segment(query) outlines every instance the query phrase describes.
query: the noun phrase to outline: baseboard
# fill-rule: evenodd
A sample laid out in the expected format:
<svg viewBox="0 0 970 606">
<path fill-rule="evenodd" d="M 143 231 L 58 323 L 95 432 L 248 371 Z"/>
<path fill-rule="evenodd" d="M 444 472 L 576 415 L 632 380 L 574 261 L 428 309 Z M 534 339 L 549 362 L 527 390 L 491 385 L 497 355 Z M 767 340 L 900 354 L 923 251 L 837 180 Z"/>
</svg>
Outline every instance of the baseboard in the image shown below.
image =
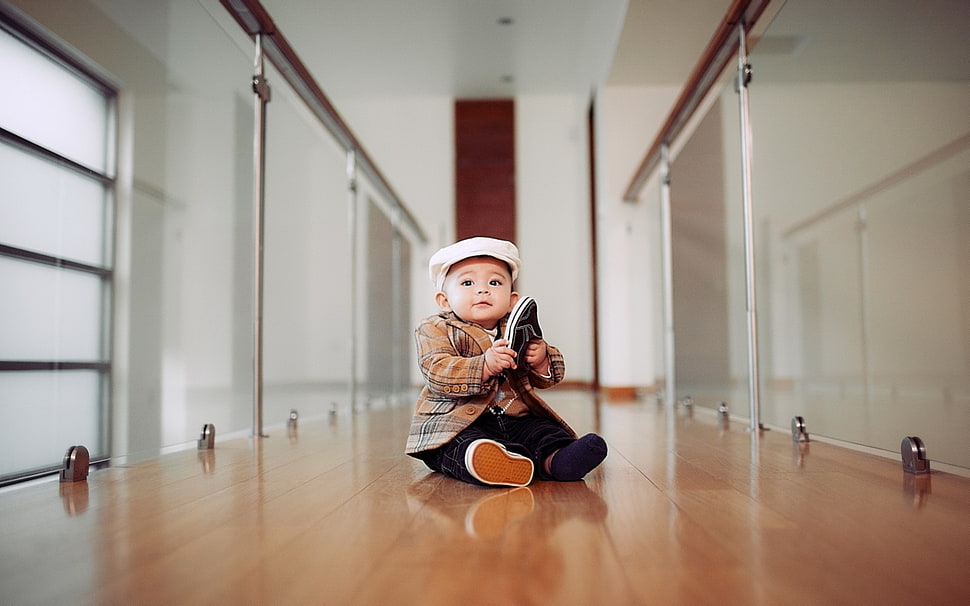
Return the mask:
<svg viewBox="0 0 970 606">
<path fill-rule="evenodd" d="M 600 392 L 604 398 L 610 401 L 635 401 L 643 392 L 642 388 L 631 386 L 601 386 Z"/>
</svg>

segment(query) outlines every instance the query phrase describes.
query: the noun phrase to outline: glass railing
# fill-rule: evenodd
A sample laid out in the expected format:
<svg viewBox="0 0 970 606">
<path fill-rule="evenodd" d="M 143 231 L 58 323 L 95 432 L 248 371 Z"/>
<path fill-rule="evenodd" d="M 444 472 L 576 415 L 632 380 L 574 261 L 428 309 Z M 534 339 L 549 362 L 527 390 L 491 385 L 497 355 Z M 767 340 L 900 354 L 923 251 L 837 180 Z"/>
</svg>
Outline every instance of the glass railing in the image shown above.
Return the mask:
<svg viewBox="0 0 970 606">
<path fill-rule="evenodd" d="M 111 418 L 101 420 L 110 428 L 111 457 L 135 460 L 195 444 L 205 424 L 213 424 L 218 436 L 250 434 L 253 426 L 254 376 L 254 40 L 224 5 L 212 0 L 121 2 L 94 0 L 82 4 L 11 2 L 22 14 L 119 81 L 119 135 Z M 323 92 L 308 76 L 271 60 L 282 58 L 277 47 L 264 72 L 273 93 L 267 107 L 265 154 L 265 215 L 263 247 L 262 384 L 264 428 L 268 433 L 285 426 L 293 409 L 304 419 L 348 412 L 354 407 L 393 399 L 407 388 L 411 354 L 408 309 L 410 248 L 425 237 L 404 205 L 328 101 L 312 106 L 307 97 Z M 63 446 L 49 458 L 54 466 L 75 438 L 62 434 Z M 367 281 L 374 266 L 382 270 L 380 285 Z M 352 184 L 347 168 L 350 151 L 357 162 Z M 71 19 L 68 10 L 83 11 L 85 19 Z M 371 332 L 380 330 L 380 347 Z M 384 306 L 366 303 L 378 298 Z"/>
<path fill-rule="evenodd" d="M 965 436 L 970 424 L 970 201 L 966 173 L 970 160 L 970 78 L 963 49 L 970 30 L 966 9 L 957 3 L 933 2 L 914 12 L 903 6 L 859 9 L 842 1 L 789 0 L 753 31 L 749 60 L 754 74 L 749 88 L 752 137 L 752 191 L 757 293 L 760 423 L 788 430 L 792 417 L 802 416 L 809 434 L 898 454 L 903 437 L 919 436 L 931 460 L 966 470 L 970 465 Z M 710 409 L 726 403 L 730 414 L 749 419 L 748 360 L 739 113 L 734 66 L 728 65 L 704 105 L 706 114 L 692 116 L 693 126 L 674 142 L 672 196 L 676 393 Z M 658 195 L 647 189 L 637 197 Z"/>
</svg>

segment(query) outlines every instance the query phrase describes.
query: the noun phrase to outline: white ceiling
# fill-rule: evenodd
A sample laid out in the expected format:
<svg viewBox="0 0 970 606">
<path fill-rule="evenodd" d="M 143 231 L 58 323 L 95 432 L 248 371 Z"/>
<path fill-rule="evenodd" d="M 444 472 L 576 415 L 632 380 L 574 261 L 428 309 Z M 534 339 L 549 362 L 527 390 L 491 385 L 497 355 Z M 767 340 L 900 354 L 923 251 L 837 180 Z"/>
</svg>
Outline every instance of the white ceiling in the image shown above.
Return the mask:
<svg viewBox="0 0 970 606">
<path fill-rule="evenodd" d="M 731 5 L 731 0 L 630 0 L 626 18 L 608 81 L 611 85 L 679 85 L 684 83 Z"/>
<path fill-rule="evenodd" d="M 331 97 L 444 95 L 459 98 L 510 97 L 514 95 L 573 92 L 583 95 L 605 82 L 615 85 L 681 85 L 687 78 L 733 0 L 262 0 L 263 6 Z M 968 32 L 970 13 L 964 0 L 881 0 L 878 4 L 857 0 L 801 0 L 785 4 L 762 43 L 753 49 L 762 59 L 755 66 L 755 78 L 814 80 L 831 79 L 879 80 L 970 79 Z M 853 48 L 853 62 L 838 55 Z"/>
<path fill-rule="evenodd" d="M 263 5 L 328 93 L 339 98 L 374 95 L 442 95 L 460 98 L 508 97 L 520 94 L 577 92 L 584 95 L 610 78 L 617 83 L 674 84 L 684 81 L 729 5 L 731 0 L 327 0 L 263 0 Z"/>
</svg>

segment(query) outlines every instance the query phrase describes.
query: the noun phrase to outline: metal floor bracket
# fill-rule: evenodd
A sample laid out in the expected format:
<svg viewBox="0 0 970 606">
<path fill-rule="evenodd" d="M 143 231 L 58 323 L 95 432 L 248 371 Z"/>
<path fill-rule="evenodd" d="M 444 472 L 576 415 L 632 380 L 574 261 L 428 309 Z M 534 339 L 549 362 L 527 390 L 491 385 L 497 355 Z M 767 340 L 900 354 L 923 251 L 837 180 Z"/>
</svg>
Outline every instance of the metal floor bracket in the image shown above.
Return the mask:
<svg viewBox="0 0 970 606">
<path fill-rule="evenodd" d="M 930 473 L 930 462 L 926 455 L 925 447 L 922 441 L 919 437 L 912 436 L 904 437 L 901 443 L 901 453 L 903 469 L 906 473 L 917 474 L 925 474 Z"/>
<path fill-rule="evenodd" d="M 60 475 L 60 482 L 75 482 L 86 481 L 88 475 L 90 462 L 90 457 L 88 449 L 81 445 L 76 445 L 68 448 L 64 456 L 62 469 Z"/>
<path fill-rule="evenodd" d="M 205 424 L 202 429 L 202 433 L 198 442 L 198 449 L 213 449 L 215 445 L 215 427 L 211 424 Z"/>
<path fill-rule="evenodd" d="M 799 416 L 794 416 L 791 421 L 791 425 L 792 439 L 794 443 L 809 442 L 810 440 L 809 435 L 807 431 L 803 417 Z"/>
</svg>

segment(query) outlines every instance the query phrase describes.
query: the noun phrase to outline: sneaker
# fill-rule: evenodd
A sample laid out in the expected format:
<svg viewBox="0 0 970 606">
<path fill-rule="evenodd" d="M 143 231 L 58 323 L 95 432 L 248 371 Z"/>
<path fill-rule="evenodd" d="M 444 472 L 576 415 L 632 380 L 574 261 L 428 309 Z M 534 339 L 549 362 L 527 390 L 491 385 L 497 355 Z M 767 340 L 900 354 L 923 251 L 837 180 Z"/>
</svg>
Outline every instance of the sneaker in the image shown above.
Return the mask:
<svg viewBox="0 0 970 606">
<path fill-rule="evenodd" d="M 474 478 L 487 485 L 510 486 L 527 486 L 533 478 L 534 466 L 532 460 L 519 454 L 509 452 L 502 444 L 489 439 L 477 439 L 470 444 L 465 455 L 465 464 L 467 469 Z"/>
<path fill-rule="evenodd" d="M 517 359 L 521 360 L 524 355 L 525 350 L 530 340 L 542 338 L 542 333 L 537 316 L 537 306 L 535 300 L 528 296 L 522 296 L 511 311 L 507 324 L 505 338 L 509 340 L 509 347 L 517 352 Z"/>
</svg>

